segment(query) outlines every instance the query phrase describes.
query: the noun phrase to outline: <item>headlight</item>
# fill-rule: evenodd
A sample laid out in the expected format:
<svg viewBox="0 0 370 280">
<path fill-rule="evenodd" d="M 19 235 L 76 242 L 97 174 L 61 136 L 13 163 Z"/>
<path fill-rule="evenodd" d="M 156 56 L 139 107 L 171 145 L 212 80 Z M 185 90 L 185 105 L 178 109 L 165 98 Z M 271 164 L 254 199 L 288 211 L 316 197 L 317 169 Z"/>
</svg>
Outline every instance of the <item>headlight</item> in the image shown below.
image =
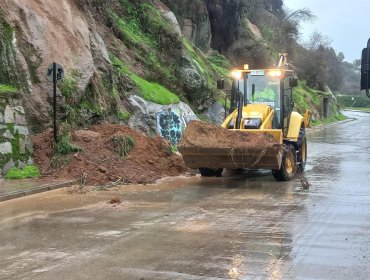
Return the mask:
<svg viewBox="0 0 370 280">
<path fill-rule="evenodd" d="M 239 80 L 242 78 L 242 72 L 239 70 L 233 70 L 231 73 L 231 75 L 234 79 Z"/>
<path fill-rule="evenodd" d="M 275 77 L 281 77 L 282 75 L 282 71 L 278 70 L 274 70 L 270 72 L 270 76 Z"/>
</svg>

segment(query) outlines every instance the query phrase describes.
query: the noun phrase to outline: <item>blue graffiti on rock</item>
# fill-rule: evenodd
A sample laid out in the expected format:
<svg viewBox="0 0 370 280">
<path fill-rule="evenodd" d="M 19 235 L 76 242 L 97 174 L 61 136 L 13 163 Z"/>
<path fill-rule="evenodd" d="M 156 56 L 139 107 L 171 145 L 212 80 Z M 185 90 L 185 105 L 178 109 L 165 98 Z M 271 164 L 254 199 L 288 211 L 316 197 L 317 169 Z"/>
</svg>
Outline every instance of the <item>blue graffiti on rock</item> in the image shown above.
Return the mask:
<svg viewBox="0 0 370 280">
<path fill-rule="evenodd" d="M 157 113 L 157 130 L 158 134 L 168 140 L 172 145 L 177 145 L 180 141 L 183 133 L 189 122 L 193 120 L 198 120 L 195 114 L 190 110 L 184 110 L 179 108 L 173 109 L 174 108 L 166 110 Z"/>
</svg>

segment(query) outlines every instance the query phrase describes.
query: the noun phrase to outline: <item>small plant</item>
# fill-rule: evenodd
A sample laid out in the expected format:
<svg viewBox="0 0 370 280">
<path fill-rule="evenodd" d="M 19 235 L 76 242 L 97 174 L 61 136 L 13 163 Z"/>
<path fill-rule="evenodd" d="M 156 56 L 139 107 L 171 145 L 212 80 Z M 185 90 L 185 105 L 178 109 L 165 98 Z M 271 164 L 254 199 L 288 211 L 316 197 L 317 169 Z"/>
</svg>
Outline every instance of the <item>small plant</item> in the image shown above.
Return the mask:
<svg viewBox="0 0 370 280">
<path fill-rule="evenodd" d="M 65 78 L 59 85 L 59 88 L 61 92 L 64 97 L 69 98 L 75 94 L 76 94 L 77 90 L 77 82 L 75 78 L 73 77 L 67 77 L 69 78 Z"/>
<path fill-rule="evenodd" d="M 170 155 L 171 154 L 176 154 L 178 151 L 178 149 L 176 145 L 171 145 L 169 148 Z"/>
<path fill-rule="evenodd" d="M 70 137 L 67 135 L 65 135 L 61 137 L 55 147 L 55 153 L 61 155 L 66 155 L 72 153 L 81 151 L 81 148 L 76 145 L 75 145 L 70 142 Z"/>
<path fill-rule="evenodd" d="M 128 135 L 116 134 L 110 140 L 111 143 L 115 152 L 118 153 L 121 157 L 125 157 L 129 155 L 129 153 L 133 150 L 135 143 L 134 139 L 130 136 Z"/>
<path fill-rule="evenodd" d="M 30 165 L 20 169 L 15 167 L 9 170 L 5 176 L 5 179 L 11 180 L 20 179 L 33 178 L 38 177 L 40 176 L 40 172 L 37 166 L 31 165 Z"/>
<path fill-rule="evenodd" d="M 13 87 L 15 86 L 0 84 L 0 93 L 13 93 L 17 91 L 17 88 Z"/>
<path fill-rule="evenodd" d="M 118 113 L 118 118 L 122 121 L 126 121 L 130 119 L 131 115 L 129 112 L 122 112 L 122 111 Z"/>
</svg>

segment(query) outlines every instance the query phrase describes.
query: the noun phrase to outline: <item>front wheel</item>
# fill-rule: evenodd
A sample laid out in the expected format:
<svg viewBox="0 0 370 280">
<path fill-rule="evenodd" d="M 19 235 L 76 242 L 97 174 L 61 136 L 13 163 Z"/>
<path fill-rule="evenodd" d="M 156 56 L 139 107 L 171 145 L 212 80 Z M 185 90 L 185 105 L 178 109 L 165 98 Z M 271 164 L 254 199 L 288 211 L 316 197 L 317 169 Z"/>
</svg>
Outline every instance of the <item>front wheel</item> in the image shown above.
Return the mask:
<svg viewBox="0 0 370 280">
<path fill-rule="evenodd" d="M 288 146 L 284 146 L 283 153 L 282 163 L 280 169 L 278 170 L 273 170 L 272 173 L 273 177 L 278 181 L 288 181 L 294 178 L 295 175 L 297 170 L 297 159 L 295 149 L 292 145 L 286 145 Z"/>
<path fill-rule="evenodd" d="M 199 171 L 202 177 L 221 177 L 223 170 L 222 168 L 218 169 L 203 168 L 199 168 Z"/>
</svg>

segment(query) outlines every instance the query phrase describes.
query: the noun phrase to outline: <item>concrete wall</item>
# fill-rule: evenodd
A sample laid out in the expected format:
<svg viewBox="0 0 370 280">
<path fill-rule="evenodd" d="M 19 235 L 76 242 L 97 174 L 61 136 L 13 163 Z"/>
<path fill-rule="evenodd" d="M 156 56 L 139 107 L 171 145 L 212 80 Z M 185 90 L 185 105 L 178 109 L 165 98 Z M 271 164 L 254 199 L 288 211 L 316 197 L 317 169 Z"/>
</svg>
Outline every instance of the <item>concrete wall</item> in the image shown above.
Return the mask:
<svg viewBox="0 0 370 280">
<path fill-rule="evenodd" d="M 7 171 L 13 167 L 23 168 L 24 166 L 33 164 L 32 155 L 32 147 L 28 128 L 24 110 L 18 95 L 6 93 L 7 94 L 0 94 L 0 179 L 7 173 Z"/>
</svg>

